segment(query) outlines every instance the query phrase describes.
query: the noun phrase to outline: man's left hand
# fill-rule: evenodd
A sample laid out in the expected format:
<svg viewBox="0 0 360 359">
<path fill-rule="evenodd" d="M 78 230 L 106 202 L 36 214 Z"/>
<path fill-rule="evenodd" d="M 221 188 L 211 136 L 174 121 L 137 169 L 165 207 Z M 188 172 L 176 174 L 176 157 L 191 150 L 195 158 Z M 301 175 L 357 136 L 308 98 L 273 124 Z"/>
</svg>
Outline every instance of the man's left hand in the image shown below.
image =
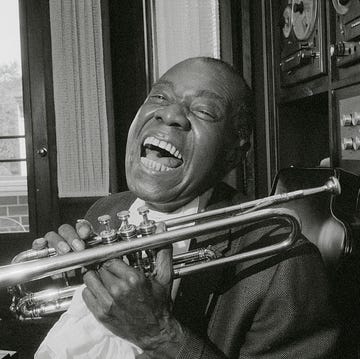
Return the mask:
<svg viewBox="0 0 360 359">
<path fill-rule="evenodd" d="M 123 261 L 119 259 L 112 259 L 103 263 L 97 271 L 90 270 L 83 276 L 86 287 L 83 292 L 83 297 L 87 306 L 97 319 L 114 334 L 130 341 L 149 353 L 163 352 L 168 346 L 171 352 L 185 337 L 181 326 L 171 314 L 171 299 L 170 295 L 171 289 L 172 271 L 171 258 L 172 254 L 170 249 L 163 249 L 157 253 L 157 268 L 156 275 L 147 277 L 140 271 L 129 266 Z"/>
</svg>

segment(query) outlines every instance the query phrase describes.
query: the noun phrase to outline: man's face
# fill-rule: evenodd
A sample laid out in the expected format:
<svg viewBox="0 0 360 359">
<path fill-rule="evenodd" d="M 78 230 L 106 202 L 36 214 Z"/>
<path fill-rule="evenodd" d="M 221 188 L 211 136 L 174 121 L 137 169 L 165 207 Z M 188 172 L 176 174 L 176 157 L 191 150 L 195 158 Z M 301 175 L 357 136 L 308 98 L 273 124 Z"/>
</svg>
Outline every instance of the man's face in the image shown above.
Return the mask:
<svg viewBox="0 0 360 359">
<path fill-rule="evenodd" d="M 225 173 L 218 173 L 224 159 L 224 141 L 228 122 L 238 90 L 233 77 L 218 64 L 206 63 L 200 60 L 191 60 L 177 65 L 168 71 L 153 87 L 149 95 L 139 110 L 129 130 L 126 153 L 126 171 L 128 186 L 131 191 L 157 209 L 171 212 L 196 197 L 222 177 Z"/>
</svg>

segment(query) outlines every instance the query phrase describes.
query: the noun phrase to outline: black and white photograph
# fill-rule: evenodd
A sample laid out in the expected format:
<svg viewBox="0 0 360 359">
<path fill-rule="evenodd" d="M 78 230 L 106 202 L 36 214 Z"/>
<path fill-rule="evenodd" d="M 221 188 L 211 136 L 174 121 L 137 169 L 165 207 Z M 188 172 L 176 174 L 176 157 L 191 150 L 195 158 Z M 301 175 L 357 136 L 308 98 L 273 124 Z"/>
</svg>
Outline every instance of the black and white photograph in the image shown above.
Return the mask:
<svg viewBox="0 0 360 359">
<path fill-rule="evenodd" d="M 0 0 L 0 359 L 360 359 L 360 0 Z"/>
</svg>

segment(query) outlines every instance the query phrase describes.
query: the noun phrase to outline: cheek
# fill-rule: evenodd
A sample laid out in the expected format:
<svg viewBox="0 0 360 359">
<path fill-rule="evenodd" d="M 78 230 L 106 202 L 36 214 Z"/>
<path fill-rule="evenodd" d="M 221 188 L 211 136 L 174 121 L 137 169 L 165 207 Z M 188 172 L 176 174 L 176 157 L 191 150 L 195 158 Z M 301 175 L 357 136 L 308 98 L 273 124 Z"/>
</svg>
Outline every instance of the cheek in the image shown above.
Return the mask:
<svg viewBox="0 0 360 359">
<path fill-rule="evenodd" d="M 143 128 L 153 116 L 154 113 L 156 109 L 152 106 L 150 106 L 145 103 L 140 108 L 136 114 L 134 119 L 132 122 L 128 132 L 128 136 L 127 140 L 129 145 L 139 136 L 141 131 Z"/>
<path fill-rule="evenodd" d="M 223 145 L 223 127 L 219 125 L 213 124 L 210 126 L 206 126 L 198 127 L 195 131 L 194 141 L 195 155 L 196 160 L 204 161 L 209 164 L 213 163 L 220 153 Z"/>
</svg>

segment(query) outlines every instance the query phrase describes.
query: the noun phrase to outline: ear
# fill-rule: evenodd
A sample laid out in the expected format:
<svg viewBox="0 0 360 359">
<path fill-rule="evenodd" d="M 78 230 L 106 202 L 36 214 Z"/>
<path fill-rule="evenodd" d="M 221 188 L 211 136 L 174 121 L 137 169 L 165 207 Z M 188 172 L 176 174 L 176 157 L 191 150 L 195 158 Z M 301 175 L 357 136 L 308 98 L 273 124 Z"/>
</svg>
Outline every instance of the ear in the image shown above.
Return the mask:
<svg viewBox="0 0 360 359">
<path fill-rule="evenodd" d="M 225 157 L 223 162 L 224 164 L 224 173 L 228 173 L 229 172 L 234 168 L 238 166 L 246 157 L 247 152 L 250 148 L 250 142 L 242 139 L 238 142 L 233 144 L 227 152 L 226 151 Z"/>
</svg>

